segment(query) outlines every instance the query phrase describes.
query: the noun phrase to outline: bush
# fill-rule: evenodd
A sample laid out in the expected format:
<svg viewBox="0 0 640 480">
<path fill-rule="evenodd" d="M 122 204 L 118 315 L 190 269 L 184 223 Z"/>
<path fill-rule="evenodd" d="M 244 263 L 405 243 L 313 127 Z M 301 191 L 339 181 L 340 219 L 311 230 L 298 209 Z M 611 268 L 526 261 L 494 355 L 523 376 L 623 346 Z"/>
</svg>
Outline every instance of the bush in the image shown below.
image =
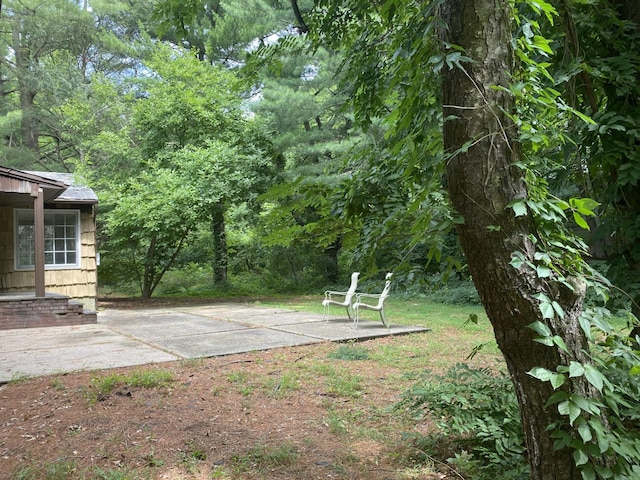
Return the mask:
<svg viewBox="0 0 640 480">
<path fill-rule="evenodd" d="M 471 279 L 449 279 L 445 284 L 437 277 L 432 277 L 428 282 L 427 290 L 425 295 L 427 299 L 436 303 L 441 303 L 461 306 L 480 305 L 480 299 L 476 289 Z"/>
<path fill-rule="evenodd" d="M 529 476 L 529 469 L 526 460 L 518 405 L 510 379 L 505 375 L 494 375 L 487 369 L 473 369 L 465 364 L 457 364 L 443 376 L 437 376 L 427 372 L 404 395 L 397 407 L 408 409 L 412 414 L 421 417 L 428 413 L 433 417 L 439 429 L 437 433 L 424 437 L 406 436 L 413 448 L 425 453 L 424 458 L 434 457 L 440 461 L 446 461 L 459 471 L 463 476 L 477 480 L 526 480 Z"/>
</svg>

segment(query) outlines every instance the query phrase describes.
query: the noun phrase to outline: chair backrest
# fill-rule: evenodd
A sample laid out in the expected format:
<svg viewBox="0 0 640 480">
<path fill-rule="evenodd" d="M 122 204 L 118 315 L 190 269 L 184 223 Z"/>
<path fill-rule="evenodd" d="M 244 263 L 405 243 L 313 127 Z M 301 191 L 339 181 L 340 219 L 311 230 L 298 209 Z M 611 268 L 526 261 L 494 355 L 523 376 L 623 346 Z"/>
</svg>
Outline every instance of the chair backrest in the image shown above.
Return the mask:
<svg viewBox="0 0 640 480">
<path fill-rule="evenodd" d="M 393 275 L 394 274 L 390 272 L 388 273 L 387 273 L 385 278 L 386 280 L 385 285 L 380 295 L 378 303 L 378 307 L 382 307 L 382 305 L 384 301 L 389 295 L 391 284 L 391 279 Z"/>
<path fill-rule="evenodd" d="M 349 288 L 345 297 L 345 303 L 350 301 L 351 298 L 355 295 L 357 287 L 358 281 L 358 279 L 360 272 L 354 272 L 351 276 L 351 283 Z"/>
</svg>

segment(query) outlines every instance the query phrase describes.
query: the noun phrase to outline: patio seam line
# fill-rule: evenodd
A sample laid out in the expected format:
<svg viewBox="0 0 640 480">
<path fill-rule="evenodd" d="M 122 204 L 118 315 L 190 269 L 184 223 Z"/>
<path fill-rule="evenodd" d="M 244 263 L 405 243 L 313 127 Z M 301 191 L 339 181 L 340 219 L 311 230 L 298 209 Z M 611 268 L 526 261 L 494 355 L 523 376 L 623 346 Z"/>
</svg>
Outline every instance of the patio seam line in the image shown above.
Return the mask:
<svg viewBox="0 0 640 480">
<path fill-rule="evenodd" d="M 177 357 L 177 359 L 184 360 L 190 358 L 179 354 L 175 352 L 162 347 L 158 345 L 153 344 L 140 338 L 134 336 L 111 327 L 107 327 L 108 329 L 131 340 L 138 342 L 151 348 L 162 351 L 169 354 Z"/>
</svg>

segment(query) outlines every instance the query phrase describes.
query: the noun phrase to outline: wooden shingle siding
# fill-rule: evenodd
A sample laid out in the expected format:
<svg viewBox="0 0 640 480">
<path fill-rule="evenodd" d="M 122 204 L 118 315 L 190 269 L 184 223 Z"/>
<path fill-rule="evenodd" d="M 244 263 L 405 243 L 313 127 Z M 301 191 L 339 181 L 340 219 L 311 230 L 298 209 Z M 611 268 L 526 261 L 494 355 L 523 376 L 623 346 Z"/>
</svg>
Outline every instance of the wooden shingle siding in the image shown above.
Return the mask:
<svg viewBox="0 0 640 480">
<path fill-rule="evenodd" d="M 92 208 L 91 211 L 81 211 L 81 260 L 79 269 L 45 269 L 45 279 L 46 291 L 66 295 L 84 304 L 86 309 L 96 310 L 97 282 L 97 277 L 95 229 L 94 213 Z M 33 291 L 34 279 L 34 270 L 20 271 L 15 270 L 14 258 L 15 252 L 14 246 L 13 207 L 0 207 L 0 225 L 8 228 L 0 228 L 0 288 L 5 293 Z"/>
</svg>

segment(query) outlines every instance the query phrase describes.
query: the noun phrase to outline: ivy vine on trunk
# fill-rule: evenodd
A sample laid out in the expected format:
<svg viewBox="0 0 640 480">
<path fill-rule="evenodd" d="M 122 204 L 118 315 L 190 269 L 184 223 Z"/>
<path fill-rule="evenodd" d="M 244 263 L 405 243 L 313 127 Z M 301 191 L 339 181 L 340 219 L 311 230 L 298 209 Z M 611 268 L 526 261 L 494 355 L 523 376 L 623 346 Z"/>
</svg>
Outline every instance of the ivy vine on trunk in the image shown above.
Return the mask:
<svg viewBox="0 0 640 480">
<path fill-rule="evenodd" d="M 471 274 L 493 328 L 498 345 L 505 358 L 519 402 L 532 479 L 579 479 L 581 475 L 569 451 L 555 449 L 552 435 L 547 426 L 563 421 L 557 409 L 545 407 L 554 392 L 553 384 L 541 382 L 528 373 L 537 366 L 554 372 L 557 366 L 571 362 L 589 363 L 587 338 L 579 323 L 585 290 L 578 279 L 567 285 L 533 269 L 541 241 L 533 216 L 526 214 L 517 216 L 511 205 L 529 198 L 523 172 L 518 165 L 521 159 L 517 130 L 510 115 L 516 107 L 508 90 L 515 59 L 511 46 L 512 32 L 510 3 L 502 0 L 478 0 L 471 2 L 448 0 L 442 7 L 443 20 L 448 26 L 445 43 L 459 47 L 472 59 L 451 69 L 443 69 L 444 145 L 448 157 L 447 168 L 448 189 L 453 208 L 464 218 L 457 230 Z M 566 344 L 567 349 L 551 348 L 534 340 L 539 335 L 529 326 L 536 322 L 543 323 Z M 582 377 L 573 382 L 571 389 L 578 395 L 592 397 L 598 392 Z M 541 309 L 541 298 L 552 299 L 563 313 L 546 319 Z M 519 252 L 525 260 L 515 268 L 512 262 L 514 252 Z"/>
</svg>

